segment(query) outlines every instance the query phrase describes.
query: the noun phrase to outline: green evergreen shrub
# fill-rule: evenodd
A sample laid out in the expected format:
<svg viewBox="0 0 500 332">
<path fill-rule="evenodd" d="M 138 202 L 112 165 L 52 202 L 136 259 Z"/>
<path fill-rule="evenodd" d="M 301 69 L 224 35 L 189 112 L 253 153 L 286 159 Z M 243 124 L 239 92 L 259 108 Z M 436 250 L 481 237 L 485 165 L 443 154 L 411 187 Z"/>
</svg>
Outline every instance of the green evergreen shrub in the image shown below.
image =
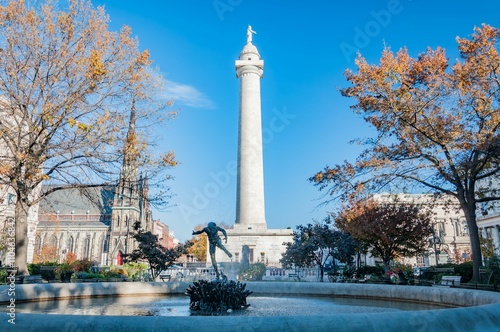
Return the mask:
<svg viewBox="0 0 500 332">
<path fill-rule="evenodd" d="M 1 270 L 0 271 L 0 284 L 7 284 L 7 278 L 8 274 L 7 270 L 3 269 Z"/>
<path fill-rule="evenodd" d="M 472 279 L 473 271 L 473 263 L 472 261 L 469 261 L 462 263 L 454 266 L 455 272 L 456 275 L 460 275 L 462 277 L 461 279 L 461 283 L 468 283 Z"/>
<path fill-rule="evenodd" d="M 380 265 L 374 266 L 370 266 L 364 265 L 366 266 L 362 266 L 356 270 L 357 275 L 361 277 L 368 275 L 378 276 L 380 277 L 384 276 L 384 270 L 383 266 L 378 266 Z"/>
</svg>

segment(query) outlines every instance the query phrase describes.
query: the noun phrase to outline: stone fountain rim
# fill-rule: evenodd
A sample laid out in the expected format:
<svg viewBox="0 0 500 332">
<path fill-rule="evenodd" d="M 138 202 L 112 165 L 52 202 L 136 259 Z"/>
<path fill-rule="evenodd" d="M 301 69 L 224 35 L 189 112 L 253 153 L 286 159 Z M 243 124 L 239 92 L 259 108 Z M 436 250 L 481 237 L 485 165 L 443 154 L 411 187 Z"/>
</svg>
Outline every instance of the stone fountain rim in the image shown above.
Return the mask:
<svg viewBox="0 0 500 332">
<path fill-rule="evenodd" d="M 198 331 L 202 325 L 204 332 L 228 330 L 269 331 L 301 331 L 305 330 L 330 331 L 334 325 L 336 331 L 370 331 L 394 328 L 401 330 L 422 331 L 474 331 L 497 330 L 500 325 L 500 293 L 457 288 L 366 284 L 351 284 L 304 282 L 247 282 L 247 288 L 257 295 L 317 295 L 347 297 L 355 297 L 433 303 L 457 308 L 408 312 L 403 311 L 380 314 L 346 314 L 317 316 L 283 317 L 253 317 L 241 316 L 209 317 L 155 317 L 110 316 L 51 315 L 49 320 L 46 315 L 17 313 L 16 325 L 7 324 L 7 317 L 0 321 L 0 326 L 7 325 L 7 331 L 48 331 L 62 331 L 77 326 L 80 332 L 94 331 L 98 328 L 109 330 L 118 329 L 126 324 L 128 331 Z M 183 294 L 190 283 L 184 282 L 144 283 L 138 282 L 99 282 L 95 283 L 58 283 L 15 285 L 16 301 L 52 300 L 72 298 L 112 296 L 134 296 L 154 294 Z M 0 303 L 9 303 L 9 286 L 0 286 Z"/>
<path fill-rule="evenodd" d="M 410 286 L 378 284 L 322 283 L 318 282 L 266 282 L 246 282 L 247 288 L 252 291 L 254 295 L 314 295 L 380 299 L 432 303 L 440 305 L 462 307 L 480 306 L 489 304 L 500 303 L 500 293 L 477 290 L 443 287 Z M 15 285 L 15 301 L 22 302 L 94 297 L 175 294 L 184 294 L 189 282 L 90 282 L 83 283 L 48 283 Z M 0 285 L 0 304 L 9 303 L 11 297 L 8 293 L 9 285 Z"/>
</svg>

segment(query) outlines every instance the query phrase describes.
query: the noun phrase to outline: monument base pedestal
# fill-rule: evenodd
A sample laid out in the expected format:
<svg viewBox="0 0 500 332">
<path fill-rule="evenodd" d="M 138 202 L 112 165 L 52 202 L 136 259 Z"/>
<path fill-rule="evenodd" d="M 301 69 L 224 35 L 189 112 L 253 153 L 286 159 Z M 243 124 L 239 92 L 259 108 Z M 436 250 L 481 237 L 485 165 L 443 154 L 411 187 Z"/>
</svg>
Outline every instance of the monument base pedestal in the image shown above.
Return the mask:
<svg viewBox="0 0 500 332">
<path fill-rule="evenodd" d="M 216 258 L 217 262 L 236 262 L 247 261 L 244 255 L 248 255 L 248 263 L 263 263 L 267 266 L 281 267 L 280 259 L 286 250 L 284 243 L 292 242 L 293 231 L 290 229 L 267 229 L 266 224 L 257 224 L 247 225 L 235 224 L 232 229 L 227 229 L 228 240 L 224 245 L 233 256 L 230 259 L 224 252 L 216 251 Z M 247 247 L 248 252 L 245 252 Z"/>
</svg>

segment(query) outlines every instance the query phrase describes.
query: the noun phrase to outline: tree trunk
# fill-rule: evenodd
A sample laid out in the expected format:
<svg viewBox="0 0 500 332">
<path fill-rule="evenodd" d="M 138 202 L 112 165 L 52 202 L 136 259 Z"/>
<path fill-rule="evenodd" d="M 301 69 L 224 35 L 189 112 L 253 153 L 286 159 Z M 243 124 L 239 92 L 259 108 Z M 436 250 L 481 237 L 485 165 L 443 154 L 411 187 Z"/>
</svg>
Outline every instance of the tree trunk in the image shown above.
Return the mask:
<svg viewBox="0 0 500 332">
<path fill-rule="evenodd" d="M 324 266 L 320 264 L 320 282 L 323 282 L 324 278 Z"/>
<path fill-rule="evenodd" d="M 23 199 L 17 199 L 15 209 L 15 244 L 16 242 L 15 251 L 15 264 L 18 268 L 18 275 L 29 275 L 27 265 L 28 243 L 28 207 Z"/>
<path fill-rule="evenodd" d="M 473 275 L 471 281 L 476 283 L 480 281 L 480 274 L 479 270 L 482 265 L 482 257 L 480 240 L 479 231 L 477 226 L 476 217 L 476 209 L 475 204 L 463 202 L 462 206 L 468 227 L 469 233 L 469 237 L 471 245 L 471 250 L 473 265 Z"/>
<path fill-rule="evenodd" d="M 390 268 L 390 264 L 391 258 L 383 258 L 384 268 L 384 270 L 386 273 L 389 272 Z"/>
</svg>

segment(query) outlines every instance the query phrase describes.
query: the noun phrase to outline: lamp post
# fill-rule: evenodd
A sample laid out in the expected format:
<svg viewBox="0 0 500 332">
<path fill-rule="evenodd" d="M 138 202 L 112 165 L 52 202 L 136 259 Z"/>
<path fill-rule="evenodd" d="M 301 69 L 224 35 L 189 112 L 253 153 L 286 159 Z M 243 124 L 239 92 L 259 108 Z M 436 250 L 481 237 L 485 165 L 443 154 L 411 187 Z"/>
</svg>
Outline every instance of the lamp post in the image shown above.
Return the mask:
<svg viewBox="0 0 500 332">
<path fill-rule="evenodd" d="M 435 230 L 433 233 L 433 246 L 435 257 L 436 267 L 439 263 L 438 255 L 440 254 L 440 250 L 438 251 L 437 247 L 437 243 L 439 238 L 436 237 Z"/>
<path fill-rule="evenodd" d="M 435 258 L 436 267 L 439 263 L 439 259 L 438 256 L 444 248 L 448 248 L 448 245 L 444 243 L 444 241 L 442 237 L 442 235 L 438 236 L 437 237 L 434 231 L 433 233 L 433 237 L 429 239 L 431 250 L 435 251 L 434 252 Z M 448 257 L 448 261 L 450 260 Z"/>
</svg>

